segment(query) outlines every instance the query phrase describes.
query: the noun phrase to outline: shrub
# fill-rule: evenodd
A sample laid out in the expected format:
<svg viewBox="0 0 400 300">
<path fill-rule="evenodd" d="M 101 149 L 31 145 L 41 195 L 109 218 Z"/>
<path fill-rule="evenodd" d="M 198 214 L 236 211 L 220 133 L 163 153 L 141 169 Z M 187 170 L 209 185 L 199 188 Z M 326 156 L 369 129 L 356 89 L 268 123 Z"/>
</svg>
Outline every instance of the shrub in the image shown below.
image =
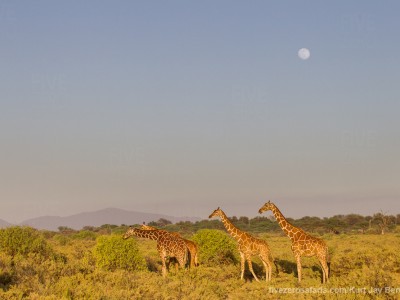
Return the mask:
<svg viewBox="0 0 400 300">
<path fill-rule="evenodd" d="M 40 232 L 35 229 L 28 227 L 13 226 L 5 229 L 0 229 L 0 249 L 9 255 L 13 257 L 18 254 L 25 257 L 31 253 L 46 257 L 52 253 L 52 251 L 50 247 L 47 243 L 45 239 Z"/>
<path fill-rule="evenodd" d="M 101 268 L 107 270 L 113 271 L 117 269 L 132 270 L 146 270 L 146 263 L 143 257 L 139 252 L 136 240 L 132 239 L 123 240 L 121 236 L 117 235 L 112 235 L 110 236 L 99 236 L 97 239 L 97 243 L 94 249 L 94 256 L 96 261 L 96 265 Z"/>
<path fill-rule="evenodd" d="M 237 258 L 238 254 L 237 250 L 237 246 L 233 239 L 229 235 L 224 232 L 220 230 L 210 229 L 202 229 L 195 234 L 192 239 L 198 244 L 200 249 L 199 254 L 199 259 L 202 264 L 210 265 L 219 264 L 224 264 L 235 263 L 239 260 Z"/>
<path fill-rule="evenodd" d="M 71 240 L 71 238 L 66 236 L 62 234 L 56 234 L 53 238 L 57 243 L 58 241 L 58 244 L 62 246 L 66 246 Z"/>
</svg>

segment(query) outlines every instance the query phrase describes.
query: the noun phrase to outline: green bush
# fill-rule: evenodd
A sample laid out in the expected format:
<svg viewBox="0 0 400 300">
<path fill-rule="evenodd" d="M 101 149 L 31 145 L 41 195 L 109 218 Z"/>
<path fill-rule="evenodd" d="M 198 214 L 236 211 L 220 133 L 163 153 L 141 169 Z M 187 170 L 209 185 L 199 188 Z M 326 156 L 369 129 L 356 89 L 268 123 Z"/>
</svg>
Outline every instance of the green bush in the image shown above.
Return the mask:
<svg viewBox="0 0 400 300">
<path fill-rule="evenodd" d="M 192 240 L 198 243 L 200 249 L 199 254 L 199 259 L 202 264 L 210 265 L 221 264 L 237 263 L 238 261 L 237 257 L 238 257 L 237 245 L 235 241 L 226 233 L 220 230 L 210 229 L 201 229 L 193 236 Z"/>
<path fill-rule="evenodd" d="M 121 236 L 117 235 L 112 235 L 110 236 L 99 236 L 94 250 L 94 256 L 96 261 L 96 265 L 101 268 L 107 270 L 113 271 L 117 269 L 122 269 L 131 271 L 136 270 L 146 270 L 146 263 L 144 258 L 139 252 L 138 248 L 137 243 L 134 239 L 130 239 L 124 240 Z"/>
<path fill-rule="evenodd" d="M 29 253 L 35 254 L 46 257 L 52 253 L 51 249 L 47 242 L 40 232 L 35 229 L 28 227 L 13 226 L 5 229 L 0 229 L 0 250 L 13 257 L 18 254 L 26 257 Z"/>
<path fill-rule="evenodd" d="M 57 242 L 58 244 L 62 246 L 66 246 L 71 240 L 71 238 L 66 236 L 62 234 L 56 234 L 53 238 L 53 240 Z"/>
</svg>

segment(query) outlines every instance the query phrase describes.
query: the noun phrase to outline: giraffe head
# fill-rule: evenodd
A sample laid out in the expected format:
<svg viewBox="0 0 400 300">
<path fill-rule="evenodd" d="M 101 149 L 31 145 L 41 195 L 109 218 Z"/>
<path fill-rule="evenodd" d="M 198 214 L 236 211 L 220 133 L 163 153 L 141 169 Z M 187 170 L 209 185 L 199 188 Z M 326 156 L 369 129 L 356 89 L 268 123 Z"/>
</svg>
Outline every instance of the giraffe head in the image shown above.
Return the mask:
<svg viewBox="0 0 400 300">
<path fill-rule="evenodd" d="M 271 210 L 276 206 L 270 201 L 267 202 L 260 208 L 258 212 L 261 214 L 262 213 L 269 210 Z"/>
<path fill-rule="evenodd" d="M 123 239 L 126 239 L 134 235 L 134 233 L 136 229 L 132 227 L 129 227 L 129 228 L 125 233 L 123 236 Z"/>
<path fill-rule="evenodd" d="M 209 215 L 209 219 L 210 218 L 217 216 L 222 217 L 223 213 L 223 211 L 218 207 L 217 209 L 213 211 L 213 213 Z"/>
</svg>

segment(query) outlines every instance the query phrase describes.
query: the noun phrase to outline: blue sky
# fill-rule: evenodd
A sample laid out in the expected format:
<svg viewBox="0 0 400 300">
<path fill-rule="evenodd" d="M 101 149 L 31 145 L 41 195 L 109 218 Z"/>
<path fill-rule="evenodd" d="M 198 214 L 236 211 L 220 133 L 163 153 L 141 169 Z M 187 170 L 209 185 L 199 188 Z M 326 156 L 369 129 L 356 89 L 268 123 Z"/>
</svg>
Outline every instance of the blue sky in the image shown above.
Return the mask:
<svg viewBox="0 0 400 300">
<path fill-rule="evenodd" d="M 0 6 L 0 196 L 2 200 L 0 218 L 13 222 L 40 215 L 65 215 L 109 207 L 182 216 L 206 217 L 219 205 L 230 215 L 255 216 L 259 207 L 270 198 L 289 216 L 296 217 L 307 215 L 327 216 L 350 213 L 370 214 L 378 212 L 400 213 L 400 120 L 400 90 L 397 83 L 400 77 L 399 3 L 395 1 L 350 1 L 140 1 L 1 1 Z M 300 60 L 296 53 L 302 46 L 311 49 L 311 58 Z"/>
</svg>

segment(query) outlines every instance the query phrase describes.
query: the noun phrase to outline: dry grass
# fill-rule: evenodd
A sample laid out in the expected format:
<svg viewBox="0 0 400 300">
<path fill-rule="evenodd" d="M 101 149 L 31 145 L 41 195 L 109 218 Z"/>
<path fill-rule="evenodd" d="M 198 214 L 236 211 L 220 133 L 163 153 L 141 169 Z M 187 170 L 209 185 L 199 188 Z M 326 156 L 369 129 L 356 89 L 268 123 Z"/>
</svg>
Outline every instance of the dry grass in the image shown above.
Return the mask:
<svg viewBox="0 0 400 300">
<path fill-rule="evenodd" d="M 139 239 L 140 250 L 146 258 L 149 271 L 131 272 L 119 270 L 113 272 L 96 269 L 91 252 L 96 241 L 84 240 L 70 240 L 61 242 L 53 238 L 48 239 L 59 257 L 41 261 L 34 257 L 12 259 L 0 251 L 0 299 L 252 299 L 400 299 L 400 253 L 398 249 L 400 240 L 400 234 L 374 235 L 327 235 L 323 236 L 331 251 L 331 277 L 328 284 L 321 285 L 321 270 L 315 258 L 303 258 L 303 281 L 298 285 L 295 262 L 290 249 L 290 240 L 284 236 L 264 234 L 260 236 L 267 240 L 278 265 L 279 275 L 274 269 L 271 283 L 255 282 L 250 273 L 246 272 L 244 281 L 240 280 L 240 265 L 200 266 L 192 270 L 176 271 L 173 267 L 167 278 L 163 278 L 160 274 L 161 267 L 154 241 Z M 264 278 L 265 274 L 260 260 L 253 258 L 255 270 L 259 278 Z M 389 286 L 399 290 L 388 290 Z"/>
</svg>

